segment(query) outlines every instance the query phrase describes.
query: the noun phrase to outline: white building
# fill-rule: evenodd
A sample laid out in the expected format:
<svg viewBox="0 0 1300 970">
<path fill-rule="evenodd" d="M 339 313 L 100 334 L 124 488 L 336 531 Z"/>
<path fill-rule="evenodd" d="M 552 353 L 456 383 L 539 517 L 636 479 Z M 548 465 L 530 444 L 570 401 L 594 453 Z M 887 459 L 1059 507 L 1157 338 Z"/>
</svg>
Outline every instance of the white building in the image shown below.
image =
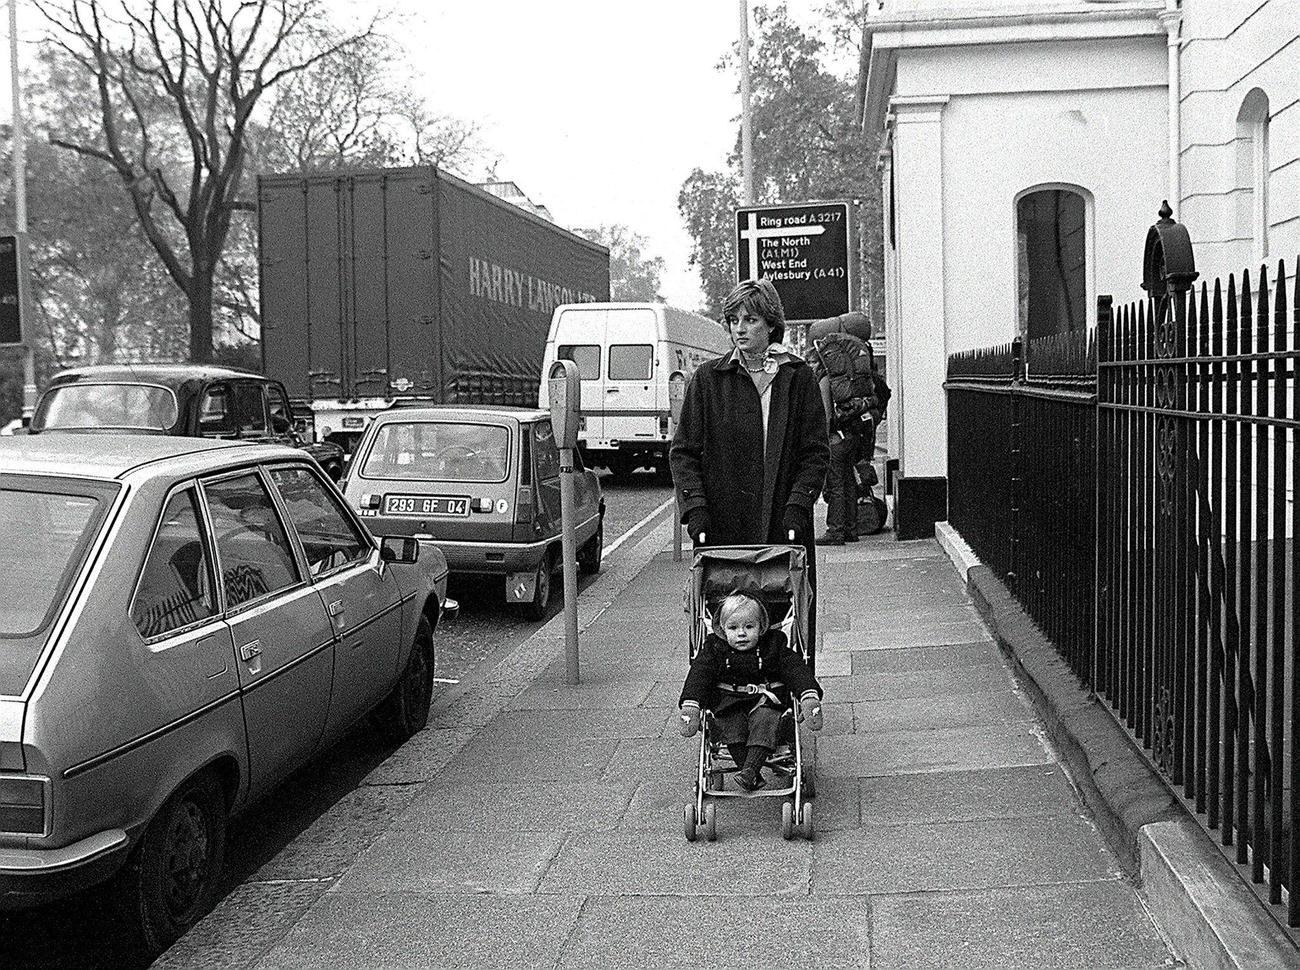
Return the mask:
<svg viewBox="0 0 1300 970">
<path fill-rule="evenodd" d="M 861 86 L 864 127 L 884 132 L 880 166 L 885 207 L 886 339 L 892 385 L 889 453 L 899 461 L 895 490 L 900 537 L 926 534 L 946 513 L 946 411 L 942 384 L 949 353 L 1095 324 L 1097 294 L 1113 294 L 1119 303 L 1136 297 L 1145 235 L 1165 198 L 1191 233 L 1202 276 L 1218 276 L 1269 256 L 1295 258 L 1300 239 L 1300 0 L 971 0 L 867 0 L 871 18 Z"/>
</svg>

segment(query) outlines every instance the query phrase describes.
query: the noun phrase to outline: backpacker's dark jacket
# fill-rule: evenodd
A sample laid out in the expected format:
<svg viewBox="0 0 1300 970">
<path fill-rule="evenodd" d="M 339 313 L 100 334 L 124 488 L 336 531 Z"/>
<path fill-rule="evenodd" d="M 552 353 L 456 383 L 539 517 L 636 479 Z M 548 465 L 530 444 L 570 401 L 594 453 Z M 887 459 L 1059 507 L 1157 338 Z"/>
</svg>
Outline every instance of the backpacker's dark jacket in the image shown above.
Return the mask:
<svg viewBox="0 0 1300 970">
<path fill-rule="evenodd" d="M 812 689 L 821 697 L 821 688 L 805 662 L 796 652 L 787 648 L 785 635 L 778 630 L 770 630 L 762 636 L 754 649 L 745 651 L 734 650 L 721 636 L 709 634 L 691 665 L 679 701 L 694 700 L 703 708 L 716 708 L 729 705 L 734 697 L 749 705 L 761 699 L 763 695 L 739 695 L 718 690 L 719 683 L 736 686 L 779 683 L 783 686 L 773 690 L 782 707 L 788 705 L 792 694 L 797 697 Z"/>
<path fill-rule="evenodd" d="M 780 364 L 771 386 L 766 459 L 763 446 L 761 404 L 753 381 L 731 354 L 699 365 L 687 387 L 682 410 L 670 451 L 670 464 L 684 523 L 693 509 L 706 508 L 710 517 L 709 545 L 787 543 L 788 539 L 781 530 L 786 504 L 802 507 L 811 521 L 813 504 L 820 493 L 829 458 L 826 418 L 816 376 L 806 363 L 793 357 Z M 807 547 L 811 563 L 814 550 L 811 534 L 797 538 Z"/>
</svg>

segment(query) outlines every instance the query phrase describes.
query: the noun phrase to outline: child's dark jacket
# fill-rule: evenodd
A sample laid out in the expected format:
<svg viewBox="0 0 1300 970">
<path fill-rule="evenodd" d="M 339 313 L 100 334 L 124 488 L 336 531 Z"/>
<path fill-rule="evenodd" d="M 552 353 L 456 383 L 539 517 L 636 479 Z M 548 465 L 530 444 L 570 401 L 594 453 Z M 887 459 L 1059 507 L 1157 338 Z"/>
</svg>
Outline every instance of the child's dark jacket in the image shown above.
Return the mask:
<svg viewBox="0 0 1300 970">
<path fill-rule="evenodd" d="M 782 707 L 788 705 L 792 694 L 797 697 L 810 690 L 821 696 L 822 690 L 804 660 L 794 651 L 787 648 L 785 635 L 778 630 L 770 630 L 762 636 L 754 649 L 746 651 L 735 650 L 722 638 L 713 634 L 709 635 L 690 667 L 679 702 L 694 700 L 703 708 L 730 707 L 734 697 L 747 703 L 764 700 L 765 694 L 744 695 L 718 689 L 719 683 L 742 688 L 746 685 L 782 685 L 770 688 Z"/>
</svg>

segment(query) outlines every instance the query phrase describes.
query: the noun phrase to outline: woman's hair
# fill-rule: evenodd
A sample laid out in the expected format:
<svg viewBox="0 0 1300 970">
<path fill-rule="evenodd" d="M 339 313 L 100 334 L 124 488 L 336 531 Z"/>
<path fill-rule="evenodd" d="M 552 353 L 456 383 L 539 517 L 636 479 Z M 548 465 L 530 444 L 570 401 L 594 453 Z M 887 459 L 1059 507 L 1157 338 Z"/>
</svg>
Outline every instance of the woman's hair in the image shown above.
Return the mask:
<svg viewBox="0 0 1300 970">
<path fill-rule="evenodd" d="M 769 324 L 769 343 L 782 342 L 785 334 L 785 318 L 782 302 L 773 284 L 765 278 L 744 281 L 737 285 L 725 299 L 723 305 L 723 319 L 728 326 L 738 317 L 740 310 L 745 309 L 763 318 Z"/>
<path fill-rule="evenodd" d="M 760 636 L 768 631 L 770 623 L 766 608 L 760 600 L 752 594 L 740 591 L 735 591 L 728 595 L 723 601 L 718 610 L 717 629 L 723 628 L 728 620 L 739 614 L 752 616 L 758 624 Z"/>
</svg>

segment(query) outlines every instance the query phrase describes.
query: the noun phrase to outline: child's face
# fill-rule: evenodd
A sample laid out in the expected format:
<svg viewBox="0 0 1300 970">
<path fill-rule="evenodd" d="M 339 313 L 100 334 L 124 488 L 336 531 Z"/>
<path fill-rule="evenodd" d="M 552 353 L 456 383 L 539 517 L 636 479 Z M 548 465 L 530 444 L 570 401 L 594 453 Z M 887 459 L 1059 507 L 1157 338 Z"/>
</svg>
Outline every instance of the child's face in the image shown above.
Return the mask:
<svg viewBox="0 0 1300 970">
<path fill-rule="evenodd" d="M 758 620 L 750 614 L 745 612 L 739 612 L 731 615 L 725 622 L 723 628 L 729 645 L 735 650 L 748 650 L 754 648 L 760 636 Z"/>
</svg>

